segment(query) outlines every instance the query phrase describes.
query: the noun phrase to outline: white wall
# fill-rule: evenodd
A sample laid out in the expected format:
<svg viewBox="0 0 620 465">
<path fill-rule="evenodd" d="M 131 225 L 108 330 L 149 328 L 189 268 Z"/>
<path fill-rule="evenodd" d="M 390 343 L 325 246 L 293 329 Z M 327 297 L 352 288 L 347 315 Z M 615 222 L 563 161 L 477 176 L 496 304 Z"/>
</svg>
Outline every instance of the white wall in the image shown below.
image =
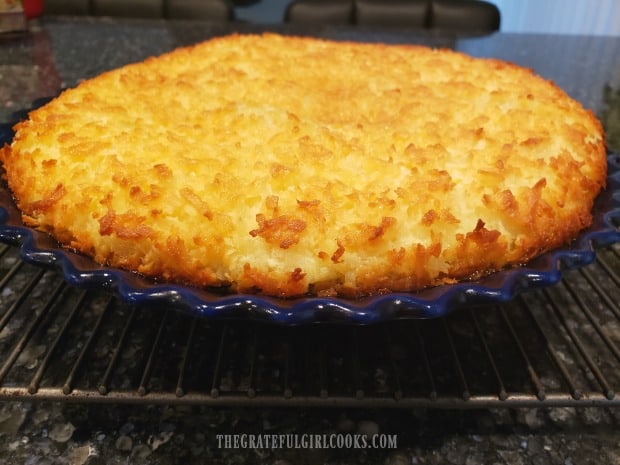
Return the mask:
<svg viewBox="0 0 620 465">
<path fill-rule="evenodd" d="M 603 35 L 620 36 L 620 0 L 488 0 L 498 6 L 502 15 L 501 30 L 505 32 L 522 32 L 595 35 Z"/>
</svg>

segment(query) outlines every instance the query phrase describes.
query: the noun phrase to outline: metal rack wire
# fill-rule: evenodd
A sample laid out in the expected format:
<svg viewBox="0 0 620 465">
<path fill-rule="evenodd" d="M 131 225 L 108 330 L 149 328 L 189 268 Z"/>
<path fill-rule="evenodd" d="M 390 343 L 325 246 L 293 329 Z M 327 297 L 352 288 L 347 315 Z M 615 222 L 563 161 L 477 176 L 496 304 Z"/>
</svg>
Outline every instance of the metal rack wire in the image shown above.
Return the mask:
<svg viewBox="0 0 620 465">
<path fill-rule="evenodd" d="M 89 402 L 273 406 L 423 407 L 456 408 L 548 406 L 620 406 L 620 253 L 618 247 L 601 250 L 596 263 L 581 270 L 569 271 L 559 285 L 544 290 L 528 292 L 506 305 L 459 310 L 444 318 L 429 320 L 402 320 L 367 326 L 324 324 L 290 327 L 238 321 L 209 321 L 171 309 L 131 306 L 102 291 L 68 286 L 57 271 L 37 268 L 21 261 L 15 248 L 0 245 L 0 400 L 54 400 Z"/>
</svg>

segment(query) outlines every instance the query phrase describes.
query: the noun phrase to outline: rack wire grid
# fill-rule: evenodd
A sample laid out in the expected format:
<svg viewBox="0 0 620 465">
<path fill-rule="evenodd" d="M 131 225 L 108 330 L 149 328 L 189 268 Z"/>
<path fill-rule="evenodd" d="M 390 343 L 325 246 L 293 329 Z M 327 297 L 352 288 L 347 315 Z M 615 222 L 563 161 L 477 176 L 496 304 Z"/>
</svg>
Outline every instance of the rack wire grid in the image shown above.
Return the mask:
<svg viewBox="0 0 620 465">
<path fill-rule="evenodd" d="M 442 318 L 423 320 L 397 320 L 373 325 L 319 324 L 288 326 L 236 320 L 211 321 L 170 308 L 137 306 L 124 303 L 106 291 L 80 288 L 66 284 L 58 271 L 36 267 L 22 261 L 15 246 L 0 246 L 0 400 L 53 400 L 83 402 L 268 406 L 473 408 L 551 406 L 620 406 L 620 246 L 600 249 L 593 265 L 567 272 L 557 286 L 526 292 L 507 304 L 457 310 Z"/>
</svg>

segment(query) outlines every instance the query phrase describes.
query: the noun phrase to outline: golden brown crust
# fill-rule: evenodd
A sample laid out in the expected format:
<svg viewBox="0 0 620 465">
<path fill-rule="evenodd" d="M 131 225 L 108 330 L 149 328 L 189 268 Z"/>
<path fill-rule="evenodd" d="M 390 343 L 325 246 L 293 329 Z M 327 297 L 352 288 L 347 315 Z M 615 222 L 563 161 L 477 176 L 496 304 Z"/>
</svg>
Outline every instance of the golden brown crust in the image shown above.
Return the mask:
<svg viewBox="0 0 620 465">
<path fill-rule="evenodd" d="M 284 297 L 306 294 L 355 296 L 392 291 L 415 290 L 522 263 L 543 251 L 564 244 L 590 223 L 592 202 L 606 181 L 604 133 L 597 119 L 555 85 L 518 66 L 497 60 L 476 59 L 449 50 L 329 41 L 266 34 L 259 36 L 232 35 L 213 40 L 103 74 L 67 91 L 17 125 L 13 143 L 0 151 L 8 181 L 27 224 L 53 234 L 64 244 L 93 257 L 98 262 L 129 269 L 156 278 L 203 286 L 224 286 L 235 292 L 255 292 Z"/>
</svg>

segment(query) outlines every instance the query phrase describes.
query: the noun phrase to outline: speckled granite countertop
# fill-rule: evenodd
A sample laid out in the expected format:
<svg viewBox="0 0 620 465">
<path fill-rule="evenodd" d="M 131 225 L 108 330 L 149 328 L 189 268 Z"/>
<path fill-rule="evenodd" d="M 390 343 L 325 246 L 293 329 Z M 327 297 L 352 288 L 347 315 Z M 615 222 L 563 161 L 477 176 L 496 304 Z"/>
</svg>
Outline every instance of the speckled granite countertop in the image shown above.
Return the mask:
<svg viewBox="0 0 620 465">
<path fill-rule="evenodd" d="M 620 465 L 620 410 L 616 408 L 583 407 L 453 410 L 428 409 L 262 408 L 105 404 L 32 400 L 0 402 L 0 462 L 19 464 L 204 464 L 208 463 L 329 464 L 361 463 L 370 464 L 599 464 Z M 38 99 L 53 96 L 60 90 L 106 70 L 215 35 L 263 30 L 263 26 L 244 24 L 171 23 L 160 21 L 130 21 L 63 18 L 43 21 L 24 36 L 0 39 L 0 124 L 11 122 Z M 610 150 L 620 149 L 620 38 L 496 34 L 476 39 L 332 28 L 310 31 L 291 30 L 281 26 L 280 31 L 314 34 L 340 39 L 361 39 L 391 42 L 416 42 L 453 47 L 473 55 L 503 58 L 531 68 L 555 82 L 601 117 L 607 129 Z M 380 449 L 322 449 L 250 448 L 240 449 L 221 447 L 217 435 L 231 432 L 249 434 L 285 434 L 378 433 L 397 436 L 397 447 Z"/>
<path fill-rule="evenodd" d="M 276 465 L 363 464 L 399 465 L 418 464 L 449 465 L 537 464 L 582 465 L 591 464 L 620 465 L 619 410 L 561 408 L 548 410 L 481 410 L 462 412 L 437 410 L 391 411 L 212 409 L 196 407 L 109 407 L 51 403 L 25 403 L 0 404 L 0 457 L 7 463 L 35 465 L 53 464 L 90 465 L 141 464 L 255 464 L 264 463 Z M 219 447 L 216 435 L 233 431 L 248 434 L 314 434 L 345 433 L 369 430 L 398 435 L 398 447 L 394 449 L 371 450 L 361 449 L 229 449 Z"/>
</svg>

